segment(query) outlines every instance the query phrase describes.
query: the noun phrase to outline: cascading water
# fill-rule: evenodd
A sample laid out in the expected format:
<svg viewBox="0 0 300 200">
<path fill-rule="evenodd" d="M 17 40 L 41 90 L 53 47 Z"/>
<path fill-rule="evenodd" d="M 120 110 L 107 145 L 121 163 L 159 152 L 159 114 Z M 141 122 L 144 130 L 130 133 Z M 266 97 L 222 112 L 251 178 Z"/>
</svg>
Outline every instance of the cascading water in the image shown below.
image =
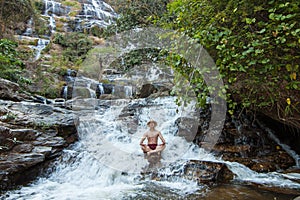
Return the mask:
<svg viewBox="0 0 300 200">
<path fill-rule="evenodd" d="M 186 116 L 190 117 L 194 110 L 193 106 L 183 109 L 175 104 L 175 97 L 163 97 L 155 99 L 141 99 L 131 100 L 127 99 L 111 100 L 83 99 L 72 105 L 77 110 L 79 119 L 78 132 L 81 140 L 65 151 L 60 159 L 54 163 L 49 176 L 40 178 L 34 183 L 18 190 L 9 192 L 2 196 L 6 199 L 74 199 L 141 199 L 149 197 L 155 199 L 192 199 L 202 197 L 205 193 L 205 186 L 182 178 L 178 178 L 170 180 L 156 181 L 140 175 L 144 172 L 158 171 L 162 174 L 171 175 L 177 172 L 167 166 L 175 162 L 184 165 L 185 161 L 190 159 L 223 162 L 235 173 L 235 180 L 243 182 L 251 182 L 273 186 L 287 187 L 300 189 L 300 185 L 290 179 L 300 180 L 295 174 L 265 173 L 257 173 L 241 164 L 233 162 L 227 162 L 210 154 L 203 149 L 177 135 L 178 128 L 175 124 L 177 118 Z M 160 125 L 156 128 L 161 131 L 167 142 L 167 147 L 163 152 L 159 163 L 153 167 L 144 156 L 139 145 L 139 141 L 142 135 L 146 130 L 146 122 L 153 117 Z M 151 72 L 146 77 L 150 80 L 160 78 L 161 71 L 151 68 Z M 129 107 L 136 110 L 123 118 L 121 113 Z M 124 96 L 129 98 L 132 94 L 132 88 L 126 87 Z M 95 8 L 88 10 L 87 8 L 82 11 L 87 13 Z M 90 90 L 91 84 L 83 85 Z M 95 97 L 94 93 L 90 93 L 90 97 Z M 87 104 L 92 106 L 87 108 Z"/>
<path fill-rule="evenodd" d="M 296 167 L 300 168 L 300 156 L 287 145 L 280 142 L 280 141 L 276 136 L 273 131 L 274 130 L 272 130 L 264 125 L 262 122 L 259 122 L 259 125 L 265 130 L 266 130 L 269 135 L 270 138 L 272 139 L 282 148 L 293 158 L 294 158 L 294 159 L 296 163 Z"/>
<path fill-rule="evenodd" d="M 44 39 L 38 39 L 38 43 L 37 46 L 32 46 L 32 48 L 36 50 L 35 56 L 35 60 L 38 60 L 40 58 L 42 50 L 49 44 L 50 40 Z"/>
<path fill-rule="evenodd" d="M 90 28 L 96 25 L 96 26 L 105 27 L 109 25 L 114 21 L 117 16 L 112 7 L 103 1 L 101 0 L 89 0 L 88 3 L 84 3 L 83 6 L 81 14 L 76 17 L 78 17 L 83 21 L 84 21 L 86 27 Z M 77 29 L 81 29 L 80 27 Z"/>
<path fill-rule="evenodd" d="M 132 97 L 133 91 L 131 90 L 133 90 L 132 86 L 124 86 L 125 94 L 127 98 L 128 96 L 128 98 Z"/>
<path fill-rule="evenodd" d="M 57 2 L 53 0 L 44 0 L 45 4 L 45 11 L 44 15 L 47 17 L 49 17 L 49 22 L 50 32 L 53 33 L 55 31 L 56 27 L 56 23 L 54 17 L 55 17 L 55 13 L 60 13 L 61 7 L 61 3 Z"/>
<path fill-rule="evenodd" d="M 158 172 L 170 176 L 180 169 L 174 169 L 167 167 L 174 163 L 185 165 L 183 161 L 192 159 L 223 162 L 236 174 L 236 180 L 283 187 L 300 188 L 300 184 L 289 180 L 296 177 L 295 175 L 285 175 L 278 173 L 257 173 L 238 163 L 223 161 L 181 137 L 177 135 L 178 129 L 175 124 L 177 118 L 191 116 L 195 111 L 193 104 L 186 108 L 178 107 L 174 102 L 176 97 L 161 97 L 156 99 L 141 99 L 131 100 L 127 99 L 109 100 L 82 99 L 74 103 L 73 108 L 82 110 L 78 112 L 79 122 L 78 129 L 80 140 L 72 147 L 64 151 L 63 156 L 52 166 L 52 172 L 48 177 L 40 178 L 34 183 L 19 190 L 5 194 L 6 199 L 60 199 L 140 199 L 150 197 L 157 199 L 179 199 L 183 198 L 192 199 L 205 195 L 207 187 L 183 178 L 177 178 L 155 181 L 140 174 L 146 172 Z M 146 123 L 150 118 L 154 118 L 159 124 L 157 128 L 161 131 L 167 142 L 167 148 L 163 151 L 161 161 L 156 165 L 151 167 L 150 163 L 145 158 L 139 146 L 139 142 L 142 135 L 147 130 Z M 135 108 L 136 123 L 131 123 L 130 118 L 121 117 L 128 108 Z M 91 110 L 81 106 L 88 100 L 96 108 Z M 135 130 L 131 135 L 129 130 Z"/>
<path fill-rule="evenodd" d="M 62 96 L 66 101 L 68 97 L 68 86 L 63 86 L 62 95 Z"/>
<path fill-rule="evenodd" d="M 104 90 L 103 84 L 101 83 L 100 82 L 97 86 L 99 90 L 100 94 L 101 95 L 105 93 Z"/>
<path fill-rule="evenodd" d="M 150 180 L 142 180 L 140 173 L 144 171 L 148 165 L 148 161 L 144 157 L 139 145 L 139 141 L 142 135 L 146 130 L 146 124 L 150 117 L 154 118 L 160 123 L 158 129 L 160 129 L 165 138 L 168 143 L 168 148 L 163 152 L 162 156 L 161 165 L 168 165 L 169 163 L 181 158 L 189 151 L 192 144 L 188 143 L 182 138 L 176 135 L 176 127 L 174 123 L 177 118 L 184 115 L 187 110 L 183 112 L 176 112 L 176 110 L 180 110 L 174 102 L 174 96 L 152 100 L 143 99 L 131 101 L 126 99 L 110 101 L 99 100 L 99 104 L 95 105 L 98 109 L 89 113 L 85 111 L 79 112 L 80 124 L 78 128 L 80 140 L 73 148 L 65 151 L 61 162 L 56 163 L 52 174 L 47 178 L 41 178 L 35 183 L 16 192 L 11 192 L 6 199 L 102 199 L 119 199 L 125 196 L 130 196 L 138 192 L 148 184 L 164 184 L 163 182 L 157 183 Z M 133 135 L 128 134 L 128 129 L 133 128 L 118 117 L 126 106 L 140 106 L 136 131 Z M 198 189 L 195 182 L 183 181 L 175 183 L 165 183 L 165 187 L 178 187 L 173 189 L 180 194 L 193 192 Z M 182 191 L 182 187 L 186 187 L 186 191 Z M 81 101 L 78 105 L 82 105 Z"/>
</svg>

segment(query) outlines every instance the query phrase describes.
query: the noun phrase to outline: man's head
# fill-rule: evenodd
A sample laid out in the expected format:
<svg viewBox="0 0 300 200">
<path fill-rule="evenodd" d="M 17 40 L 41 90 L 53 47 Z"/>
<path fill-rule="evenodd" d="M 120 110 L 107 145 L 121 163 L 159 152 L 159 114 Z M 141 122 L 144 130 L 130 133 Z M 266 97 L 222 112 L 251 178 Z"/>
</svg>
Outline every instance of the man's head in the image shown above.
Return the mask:
<svg viewBox="0 0 300 200">
<path fill-rule="evenodd" d="M 152 119 L 151 119 L 147 122 L 147 126 L 149 126 L 152 122 L 154 125 L 155 128 L 157 126 L 157 122 Z"/>
</svg>

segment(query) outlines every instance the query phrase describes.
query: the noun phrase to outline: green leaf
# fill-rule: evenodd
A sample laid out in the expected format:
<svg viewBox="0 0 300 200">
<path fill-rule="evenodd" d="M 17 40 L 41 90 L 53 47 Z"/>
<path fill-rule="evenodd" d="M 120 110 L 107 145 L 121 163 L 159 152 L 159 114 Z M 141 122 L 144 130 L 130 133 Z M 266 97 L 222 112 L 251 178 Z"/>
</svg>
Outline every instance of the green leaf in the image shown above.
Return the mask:
<svg viewBox="0 0 300 200">
<path fill-rule="evenodd" d="M 291 64 L 287 64 L 286 67 L 287 71 L 290 72 L 291 72 L 292 68 Z"/>
</svg>

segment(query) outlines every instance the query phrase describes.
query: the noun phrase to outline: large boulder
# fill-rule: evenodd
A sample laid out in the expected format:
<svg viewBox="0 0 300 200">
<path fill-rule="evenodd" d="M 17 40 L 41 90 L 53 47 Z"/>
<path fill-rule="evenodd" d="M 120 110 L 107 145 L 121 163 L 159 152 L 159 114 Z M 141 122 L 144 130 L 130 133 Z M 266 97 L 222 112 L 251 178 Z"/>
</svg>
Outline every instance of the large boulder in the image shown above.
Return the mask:
<svg viewBox="0 0 300 200">
<path fill-rule="evenodd" d="M 150 169 L 147 173 L 147 171 L 143 172 L 143 174 L 150 174 L 152 179 L 159 180 L 165 180 L 169 178 L 180 177 L 185 179 L 197 181 L 199 185 L 200 184 L 228 183 L 232 180 L 234 175 L 228 168 L 226 164 L 222 163 L 206 161 L 196 160 L 190 160 L 186 162 L 178 164 L 172 164 L 170 172 L 169 169 L 167 174 L 163 168 L 158 171 L 154 171 Z M 170 167 L 168 165 L 168 170 Z"/>
<path fill-rule="evenodd" d="M 6 100 L 19 101 L 26 99 L 30 99 L 31 98 L 27 95 L 22 93 L 19 93 L 20 89 L 19 85 L 18 84 L 5 79 L 0 78 L 0 99 Z"/>
<path fill-rule="evenodd" d="M 0 111 L 2 116 L 0 118 L 0 176 L 0 190 L 4 190 L 11 189 L 18 185 L 27 183 L 35 178 L 46 164 L 54 158 L 61 155 L 63 149 L 69 145 L 77 141 L 78 137 L 74 119 L 73 111 L 72 111 L 43 104 L 28 102 L 16 102 L 0 100 Z"/>
</svg>

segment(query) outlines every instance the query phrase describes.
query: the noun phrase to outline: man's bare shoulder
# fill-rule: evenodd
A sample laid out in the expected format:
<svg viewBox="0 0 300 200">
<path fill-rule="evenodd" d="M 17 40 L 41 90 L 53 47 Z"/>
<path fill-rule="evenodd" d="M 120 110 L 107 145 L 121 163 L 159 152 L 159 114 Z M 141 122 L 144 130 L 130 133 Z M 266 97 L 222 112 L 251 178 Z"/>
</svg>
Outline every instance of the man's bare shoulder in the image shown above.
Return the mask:
<svg viewBox="0 0 300 200">
<path fill-rule="evenodd" d="M 161 134 L 160 133 L 159 131 L 155 131 L 151 132 L 149 130 L 148 136 L 153 137 L 157 137 Z"/>
<path fill-rule="evenodd" d="M 150 131 L 146 131 L 144 134 L 144 136 L 148 136 L 150 133 Z"/>
</svg>

